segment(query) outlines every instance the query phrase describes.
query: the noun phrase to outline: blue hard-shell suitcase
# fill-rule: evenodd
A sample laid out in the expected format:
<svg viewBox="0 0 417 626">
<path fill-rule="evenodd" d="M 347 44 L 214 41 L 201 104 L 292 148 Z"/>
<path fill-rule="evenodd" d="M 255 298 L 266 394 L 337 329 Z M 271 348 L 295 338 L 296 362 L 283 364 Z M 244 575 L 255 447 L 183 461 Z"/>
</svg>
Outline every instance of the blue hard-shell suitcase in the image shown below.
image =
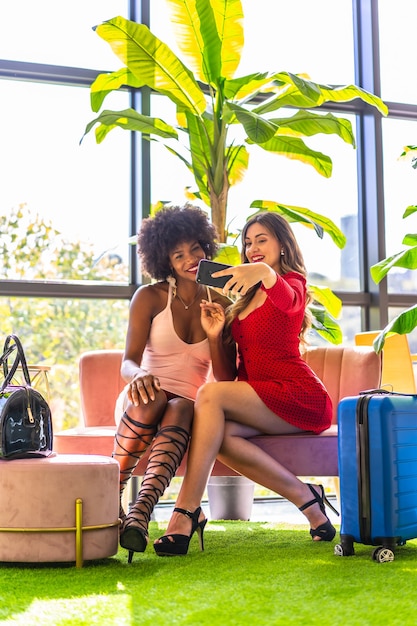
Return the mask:
<svg viewBox="0 0 417 626">
<path fill-rule="evenodd" d="M 335 555 L 349 556 L 354 554 L 354 542 L 375 546 L 372 556 L 375 561 L 393 561 L 396 546 L 404 545 L 407 539 L 417 538 L 417 396 L 386 392 L 378 390 L 355 397 L 344 398 L 338 405 L 338 442 L 341 514 L 340 544 L 335 546 Z"/>
</svg>

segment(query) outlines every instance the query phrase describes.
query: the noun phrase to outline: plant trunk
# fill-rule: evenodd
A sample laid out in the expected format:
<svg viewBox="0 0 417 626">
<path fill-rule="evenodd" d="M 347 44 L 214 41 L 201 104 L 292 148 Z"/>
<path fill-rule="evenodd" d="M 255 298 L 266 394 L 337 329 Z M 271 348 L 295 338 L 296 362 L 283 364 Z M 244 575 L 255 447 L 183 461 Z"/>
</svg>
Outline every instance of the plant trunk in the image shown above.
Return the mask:
<svg viewBox="0 0 417 626">
<path fill-rule="evenodd" d="M 225 171 L 224 178 L 224 183 L 220 194 L 216 194 L 214 190 L 210 188 L 211 215 L 211 219 L 218 232 L 219 240 L 220 243 L 226 243 L 227 239 L 226 218 L 227 203 L 229 187 L 230 187 L 227 175 Z"/>
</svg>

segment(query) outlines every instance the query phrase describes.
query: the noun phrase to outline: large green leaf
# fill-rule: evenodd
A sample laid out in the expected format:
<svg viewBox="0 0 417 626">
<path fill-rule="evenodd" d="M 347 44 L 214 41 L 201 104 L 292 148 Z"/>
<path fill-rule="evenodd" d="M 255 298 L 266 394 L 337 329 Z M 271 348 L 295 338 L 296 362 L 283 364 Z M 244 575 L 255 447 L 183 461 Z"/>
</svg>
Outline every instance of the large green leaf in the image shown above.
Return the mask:
<svg viewBox="0 0 417 626">
<path fill-rule="evenodd" d="M 267 113 L 273 112 L 285 107 L 290 108 L 310 109 L 316 107 L 316 102 L 310 98 L 301 94 L 292 87 L 285 86 L 283 89 L 279 90 L 278 94 L 265 100 L 262 104 L 255 107 L 253 111 L 260 115 L 263 115 Z"/>
<path fill-rule="evenodd" d="M 407 334 L 413 331 L 417 326 L 417 305 L 415 305 L 401 313 L 392 320 L 378 335 L 373 342 L 373 347 L 378 354 L 383 349 L 387 336 L 394 333 L 401 334 Z"/>
<path fill-rule="evenodd" d="M 248 168 L 249 160 L 249 154 L 245 146 L 241 145 L 237 146 L 233 145 L 227 149 L 227 165 L 228 177 L 230 185 L 233 185 L 243 180 L 245 174 Z"/>
<path fill-rule="evenodd" d="M 331 219 L 313 212 L 306 208 L 297 206 L 285 205 L 274 201 L 256 200 L 251 203 L 250 207 L 257 208 L 261 211 L 270 211 L 279 213 L 285 216 L 289 223 L 294 222 L 301 223 L 310 228 L 314 229 L 319 237 L 323 238 L 323 232 L 326 232 L 341 250 L 346 244 L 346 237 Z"/>
<path fill-rule="evenodd" d="M 254 73 L 243 77 L 239 77 L 224 81 L 223 90 L 224 97 L 231 100 L 235 99 L 240 100 L 248 98 L 252 98 L 266 85 L 271 83 L 271 75 L 268 73 Z"/>
<path fill-rule="evenodd" d="M 399 267 L 412 270 L 417 269 L 417 247 L 413 247 L 386 258 L 370 267 L 370 273 L 375 283 L 379 283 L 393 267 Z"/>
<path fill-rule="evenodd" d="M 189 135 L 189 142 L 194 176 L 201 193 L 207 195 L 208 191 L 208 179 L 210 175 L 210 169 L 212 162 L 212 147 L 210 143 L 207 131 L 206 126 L 200 118 L 187 113 L 186 116 Z"/>
<path fill-rule="evenodd" d="M 198 173 L 202 168 L 206 172 L 210 171 L 213 160 L 213 124 L 211 120 L 198 117 L 186 112 L 187 130 L 188 138 L 191 152 L 193 156 L 193 160 L 197 163 L 197 169 Z"/>
<path fill-rule="evenodd" d="M 340 316 L 342 308 L 342 303 L 341 299 L 337 296 L 327 287 L 322 287 L 309 283 L 308 287 L 311 294 L 315 301 L 324 307 L 332 317 L 337 318 Z"/>
<path fill-rule="evenodd" d="M 273 118 L 268 120 L 278 126 L 277 135 L 312 136 L 318 134 L 336 134 L 346 142 L 355 147 L 355 140 L 350 121 L 343 118 L 339 118 L 330 113 L 322 115 L 303 110 L 299 110 L 293 117 L 279 118 Z"/>
<path fill-rule="evenodd" d="M 98 112 L 107 94 L 124 86 L 136 88 L 143 86 L 143 82 L 133 75 L 127 67 L 124 67 L 115 72 L 107 74 L 99 74 L 91 86 L 90 91 L 91 108 L 94 112 Z"/>
<path fill-rule="evenodd" d="M 207 0 L 167 0 L 167 4 L 176 37 L 176 42 L 191 68 L 198 79 L 214 86 L 216 85 L 221 74 L 221 42 L 217 30 L 212 7 Z"/>
<path fill-rule="evenodd" d="M 133 108 L 120 111 L 109 111 L 105 110 L 96 118 L 87 125 L 83 137 L 97 124 L 100 126 L 96 129 L 96 139 L 97 143 L 101 143 L 108 133 L 115 127 L 119 127 L 125 130 L 138 131 L 147 134 L 153 134 L 165 138 L 178 138 L 177 132 L 174 128 L 158 118 L 154 118 L 137 113 Z"/>
<path fill-rule="evenodd" d="M 347 102 L 359 98 L 364 102 L 376 108 L 382 115 L 387 116 L 389 111 L 387 106 L 380 98 L 369 92 L 355 85 L 329 87 L 331 86 L 320 85 L 321 92 L 321 96 L 319 101 L 319 105 L 328 102 Z"/>
<path fill-rule="evenodd" d="M 243 44 L 242 9 L 240 0 L 167 0 L 177 37 L 176 40 L 181 51 L 186 57 L 197 78 L 214 86 L 219 87 L 220 77 L 232 78 L 240 61 L 240 55 Z"/>
<path fill-rule="evenodd" d="M 221 75 L 225 78 L 232 78 L 240 63 L 244 41 L 243 18 L 244 18 L 241 0 L 205 0 L 212 6 L 222 47 L 221 54 L 222 63 L 221 66 Z"/>
<path fill-rule="evenodd" d="M 321 90 L 319 84 L 313 82 L 307 77 L 289 72 L 280 72 L 275 75 L 275 79 L 279 85 L 288 84 L 293 86 L 300 93 L 314 101 L 319 102 Z"/>
<path fill-rule="evenodd" d="M 327 341 L 335 345 L 342 343 L 343 338 L 343 334 L 339 325 L 327 311 L 321 307 L 313 304 L 308 306 L 312 314 L 312 328 Z"/>
<path fill-rule="evenodd" d="M 278 95 L 266 101 L 254 110 L 259 114 L 273 111 L 285 106 L 293 106 L 301 108 L 311 108 L 320 106 L 327 102 L 347 102 L 357 98 L 375 107 L 384 115 L 388 115 L 388 108 L 380 98 L 354 85 L 342 86 L 332 86 L 315 83 L 300 76 L 285 72 L 282 72 L 276 75 L 278 82 Z"/>
<path fill-rule="evenodd" d="M 239 251 L 237 246 L 224 244 L 220 244 L 218 251 L 215 256 L 215 260 L 218 262 L 234 266 L 241 264 L 241 259 Z"/>
<path fill-rule="evenodd" d="M 284 136 L 276 136 L 271 139 L 261 144 L 257 144 L 264 150 L 287 157 L 287 158 L 300 161 L 313 167 L 318 173 L 327 178 L 331 177 L 332 171 L 332 162 L 330 158 L 322 153 L 311 149 L 299 138 Z M 251 144 L 256 143 L 247 138 L 247 143 Z"/>
<path fill-rule="evenodd" d="M 221 132 L 216 136 L 216 127 L 210 117 L 206 115 L 199 117 L 193 116 L 189 113 L 186 113 L 190 147 L 195 178 L 201 193 L 214 192 L 218 197 L 223 191 L 224 186 L 227 179 L 227 158 L 225 140 L 227 134 Z"/>
<path fill-rule="evenodd" d="M 265 211 L 275 212 L 285 216 L 288 222 L 294 222 L 301 223 L 310 228 L 314 229 L 318 237 L 322 239 L 324 234 L 323 228 L 312 220 L 305 217 L 302 213 L 303 209 L 300 207 L 291 207 L 280 204 L 273 201 L 257 200 L 252 202 L 250 206 L 260 210 L 248 217 L 251 218 L 255 216 L 259 213 Z"/>
<path fill-rule="evenodd" d="M 405 245 L 412 246 L 417 246 L 417 234 L 406 234 L 403 239 L 402 243 Z"/>
<path fill-rule="evenodd" d="M 339 85 L 333 86 L 315 83 L 314 84 L 315 88 L 317 88 L 320 94 L 318 101 L 318 106 L 328 102 L 348 102 L 358 98 L 377 109 L 384 116 L 388 115 L 388 107 L 379 97 L 355 85 Z M 311 84 L 311 80 L 307 82 Z M 299 82 L 296 86 L 298 87 Z"/>
<path fill-rule="evenodd" d="M 147 27 L 119 16 L 107 21 L 96 27 L 96 33 L 109 43 L 115 53 L 125 64 L 138 81 L 167 96 L 177 104 L 191 111 L 196 115 L 202 114 L 206 107 L 206 102 L 204 94 L 190 71 L 172 51 L 168 46 L 153 35 Z"/>
<path fill-rule="evenodd" d="M 411 205 L 407 207 L 403 215 L 403 219 L 408 217 L 413 214 L 417 212 L 417 205 Z"/>
<path fill-rule="evenodd" d="M 319 85 L 305 78 L 301 75 L 297 75 L 286 72 L 279 72 L 271 76 L 271 83 L 264 88 L 266 93 L 270 92 L 276 94 L 262 104 L 257 106 L 255 110 L 258 114 L 270 112 L 282 107 L 282 99 L 287 97 L 291 94 L 296 97 L 305 102 L 307 107 L 313 107 L 317 106 L 320 96 L 320 90 Z"/>
<path fill-rule="evenodd" d="M 214 171 L 213 180 L 213 189 L 218 198 L 224 195 L 224 200 L 223 204 L 224 210 L 224 220 L 226 216 L 227 192 L 229 185 L 227 175 L 227 149 L 226 145 L 227 135 L 227 127 L 221 120 L 219 124 L 214 125 L 215 137 L 213 153 L 213 164 L 212 171 Z"/>
<path fill-rule="evenodd" d="M 239 122 L 244 128 L 249 138 L 253 143 L 260 144 L 264 143 L 273 138 L 279 127 L 273 122 L 265 119 L 236 104 L 230 102 L 225 104 L 225 109 L 231 109 L 234 113 Z"/>
</svg>

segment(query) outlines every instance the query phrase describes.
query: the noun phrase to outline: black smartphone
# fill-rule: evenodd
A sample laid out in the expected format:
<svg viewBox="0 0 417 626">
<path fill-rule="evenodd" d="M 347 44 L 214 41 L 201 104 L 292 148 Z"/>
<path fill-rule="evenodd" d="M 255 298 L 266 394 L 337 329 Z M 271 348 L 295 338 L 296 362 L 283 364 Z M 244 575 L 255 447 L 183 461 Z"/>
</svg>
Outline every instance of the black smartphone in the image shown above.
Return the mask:
<svg viewBox="0 0 417 626">
<path fill-rule="evenodd" d="M 199 263 L 196 279 L 197 282 L 202 284 L 218 288 L 223 288 L 226 283 L 229 279 L 231 275 L 220 277 L 213 278 L 212 274 L 218 271 L 226 269 L 233 266 L 220 263 L 205 259 L 201 259 Z"/>
</svg>

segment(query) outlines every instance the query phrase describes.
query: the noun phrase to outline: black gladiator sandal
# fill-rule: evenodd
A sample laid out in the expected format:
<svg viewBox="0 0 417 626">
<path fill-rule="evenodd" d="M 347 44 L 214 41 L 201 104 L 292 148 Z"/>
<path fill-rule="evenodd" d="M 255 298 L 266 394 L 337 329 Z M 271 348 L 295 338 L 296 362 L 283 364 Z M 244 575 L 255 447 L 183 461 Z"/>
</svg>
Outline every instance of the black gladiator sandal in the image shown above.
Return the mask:
<svg viewBox="0 0 417 626">
<path fill-rule="evenodd" d="M 303 505 L 298 510 L 303 511 L 307 508 L 317 503 L 319 506 L 322 513 L 327 517 L 325 510 L 325 503 L 335 514 L 339 515 L 339 513 L 328 500 L 325 494 L 323 485 L 313 485 L 306 483 L 312 493 L 314 498 Z M 321 541 L 325 541 L 329 542 L 333 540 L 336 534 L 336 530 L 328 518 L 327 521 L 314 529 L 310 529 L 310 534 L 313 540 L 315 537 L 319 537 Z M 320 494 L 315 490 L 320 489 Z"/>
<path fill-rule="evenodd" d="M 122 495 L 126 485 L 132 474 L 138 462 L 151 443 L 156 432 L 156 427 L 147 425 L 134 420 L 124 413 L 116 433 L 115 438 L 114 449 L 112 455 L 118 462 L 120 467 L 120 496 L 119 515 L 122 525 L 126 516 L 121 503 Z"/>
<path fill-rule="evenodd" d="M 120 545 L 129 551 L 128 562 L 131 563 L 134 552 L 144 552 L 148 543 L 148 526 L 154 507 L 170 483 L 187 449 L 189 437 L 189 433 L 180 426 L 165 426 L 159 430 L 154 438 L 149 456 L 147 468 L 143 478 L 136 502 L 131 509 L 125 519 L 120 536 Z"/>
</svg>

